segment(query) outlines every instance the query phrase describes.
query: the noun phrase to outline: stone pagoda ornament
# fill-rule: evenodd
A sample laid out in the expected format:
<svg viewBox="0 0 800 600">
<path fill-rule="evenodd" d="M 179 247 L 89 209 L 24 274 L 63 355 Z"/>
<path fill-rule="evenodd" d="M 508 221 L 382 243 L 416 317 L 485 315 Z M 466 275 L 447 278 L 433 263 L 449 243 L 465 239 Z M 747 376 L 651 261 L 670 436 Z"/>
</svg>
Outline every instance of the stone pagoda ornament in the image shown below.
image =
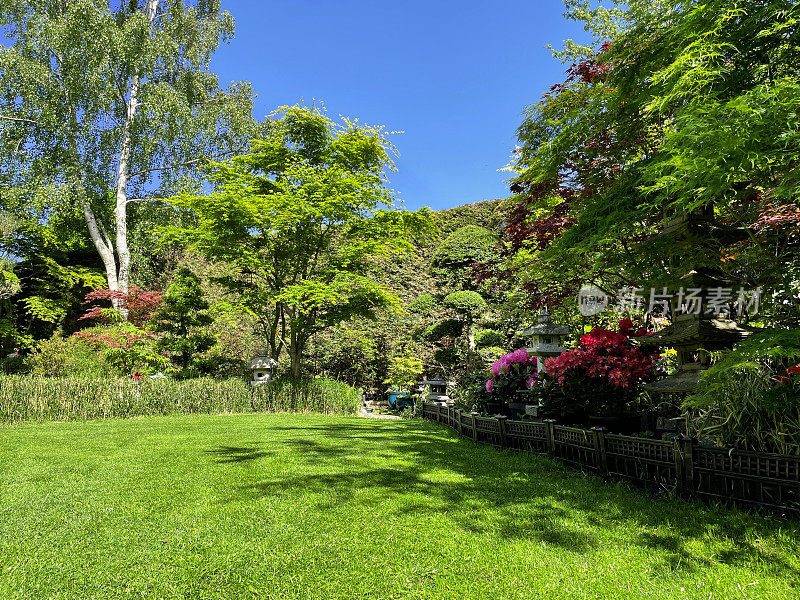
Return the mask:
<svg viewBox="0 0 800 600">
<path fill-rule="evenodd" d="M 274 368 L 277 366 L 277 361 L 271 358 L 262 352 L 257 355 L 256 357 L 249 361 L 248 366 L 252 373 L 251 381 L 250 382 L 253 387 L 271 381 Z"/>
<path fill-rule="evenodd" d="M 757 330 L 739 324 L 732 319 L 732 305 L 740 286 L 717 265 L 721 265 L 721 248 L 746 236 L 746 230 L 717 223 L 712 206 L 708 205 L 700 209 L 680 215 L 666 222 L 660 237 L 673 251 L 669 261 L 680 282 L 679 289 L 670 290 L 668 308 L 671 324 L 655 334 L 636 338 L 636 344 L 643 347 L 673 347 L 677 354 L 677 369 L 669 376 L 643 386 L 645 390 L 658 395 L 683 396 L 691 393 L 697 385 L 702 372 L 710 367 L 710 353 L 731 347 Z"/>
<path fill-rule="evenodd" d="M 422 381 L 417 384 L 419 393 L 424 393 L 426 386 L 429 391 L 426 400 L 443 406 L 453 405 L 453 401 L 448 394 L 448 388 L 453 388 L 456 382 L 439 379 L 431 379 Z"/>
<path fill-rule="evenodd" d="M 544 363 L 546 358 L 558 356 L 566 349 L 563 345 L 570 332 L 569 327 L 557 325 L 552 322 L 551 315 L 547 306 L 540 311 L 538 318 L 538 324 L 522 331 L 521 335 L 530 340 L 530 345 L 527 349 L 528 354 L 537 357 L 537 368 L 540 373 L 545 370 Z"/>
</svg>

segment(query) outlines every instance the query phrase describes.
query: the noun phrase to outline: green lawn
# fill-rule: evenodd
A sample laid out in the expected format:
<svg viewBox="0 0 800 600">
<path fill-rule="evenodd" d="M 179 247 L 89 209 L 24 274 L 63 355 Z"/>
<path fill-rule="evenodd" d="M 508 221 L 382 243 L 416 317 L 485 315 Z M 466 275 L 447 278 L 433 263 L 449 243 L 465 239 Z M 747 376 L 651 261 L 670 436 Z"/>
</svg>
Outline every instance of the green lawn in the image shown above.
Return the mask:
<svg viewBox="0 0 800 600">
<path fill-rule="evenodd" d="M 658 498 L 586 477 L 541 458 L 502 453 L 461 440 L 444 428 L 422 421 L 383 421 L 321 416 L 235 415 L 166 417 L 72 423 L 47 423 L 0 427 L 0 595 L 1 599 L 178 598 L 444 598 L 471 599 L 544 598 L 785 599 L 800 597 L 800 525 Z"/>
</svg>

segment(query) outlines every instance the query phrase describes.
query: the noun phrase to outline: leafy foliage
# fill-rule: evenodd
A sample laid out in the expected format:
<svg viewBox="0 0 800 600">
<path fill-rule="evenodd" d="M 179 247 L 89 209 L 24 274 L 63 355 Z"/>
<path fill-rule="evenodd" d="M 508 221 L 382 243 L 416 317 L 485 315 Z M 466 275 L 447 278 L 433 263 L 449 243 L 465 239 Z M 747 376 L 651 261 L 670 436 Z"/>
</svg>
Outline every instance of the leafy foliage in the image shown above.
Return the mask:
<svg viewBox="0 0 800 600">
<path fill-rule="evenodd" d="M 85 329 L 70 336 L 100 354 L 103 362 L 112 368 L 115 375 L 122 376 L 138 373 L 149 374 L 168 369 L 169 360 L 155 350 L 155 335 L 150 331 L 140 329 L 129 323 L 122 323 L 114 326 L 99 326 Z"/>
<path fill-rule="evenodd" d="M 485 382 L 485 388 L 493 401 L 506 403 L 516 401 L 517 391 L 529 389 L 537 382 L 537 357 L 528 354 L 527 350 L 523 348 L 501 356 L 498 360 L 493 363 L 490 370 L 492 377 Z"/>
<path fill-rule="evenodd" d="M 156 349 L 160 352 L 169 354 L 184 373 L 188 370 L 194 358 L 199 354 L 209 349 L 216 342 L 215 337 L 198 329 L 211 324 L 213 320 L 207 312 L 209 306 L 203 295 L 199 279 L 196 275 L 187 269 L 181 269 L 163 297 L 163 305 L 153 316 L 153 331 L 162 334 L 156 342 Z"/>
<path fill-rule="evenodd" d="M 563 413 L 605 415 L 625 412 L 631 408 L 630 404 L 638 394 L 640 384 L 654 379 L 656 375 L 655 360 L 657 355 L 629 345 L 630 338 L 647 334 L 645 329 L 633 330 L 633 323 L 629 320 L 620 321 L 620 332 L 597 328 L 582 337 L 577 348 L 562 352 L 559 356 L 547 359 L 545 365 L 547 376 L 562 388 L 563 394 L 558 399 L 566 405 L 547 406 Z"/>
<path fill-rule="evenodd" d="M 457 313 L 463 319 L 470 323 L 474 322 L 486 309 L 486 302 L 481 295 L 476 292 L 470 291 L 458 291 L 447 295 L 443 302 L 446 307 L 451 309 Z"/>
<path fill-rule="evenodd" d="M 117 290 L 113 291 L 106 288 L 94 290 L 85 296 L 84 304 L 89 305 L 95 302 L 107 302 L 113 306 L 91 306 L 79 319 L 82 320 L 97 319 L 107 324 L 120 322 L 126 318 L 114 307 L 112 302 L 125 309 L 128 321 L 136 327 L 141 328 L 151 319 L 162 303 L 164 294 L 159 291 L 149 291 L 135 286 L 130 288 L 128 292 Z"/>
<path fill-rule="evenodd" d="M 686 400 L 692 426 L 698 435 L 714 439 L 720 443 L 742 449 L 796 454 L 800 453 L 800 379 L 797 375 L 800 361 L 800 330 L 769 329 L 753 335 L 728 352 L 702 375 L 698 390 Z"/>
<path fill-rule="evenodd" d="M 279 358 L 284 348 L 288 351 L 293 375 L 300 375 L 304 351 L 313 335 L 320 330 L 357 317 L 375 317 L 375 312 L 398 305 L 396 296 L 369 276 L 375 265 L 375 257 L 410 251 L 412 238 L 431 229 L 427 213 L 390 210 L 392 199 L 384 184 L 385 170 L 391 166 L 388 142 L 379 128 L 365 127 L 349 121 L 337 126 L 319 110 L 296 106 L 279 109 L 265 138 L 252 143 L 251 153 L 210 165 L 210 177 L 216 189 L 208 196 L 179 195 L 173 202 L 196 213 L 199 227 L 190 229 L 171 228 L 171 237 L 189 241 L 210 259 L 225 260 L 247 275 L 220 279 L 222 283 L 238 294 L 243 305 L 260 320 L 262 331 L 272 357 Z"/>
<path fill-rule="evenodd" d="M 452 232 L 439 246 L 433 254 L 431 263 L 435 274 L 442 279 L 444 285 L 451 287 L 469 288 L 475 285 L 474 279 L 471 275 L 471 269 L 473 265 L 489 261 L 493 256 L 495 247 L 497 243 L 497 236 L 485 228 L 475 225 L 466 225 Z"/>
<path fill-rule="evenodd" d="M 179 189 L 196 188 L 196 171 L 204 159 L 240 151 L 258 128 L 252 117 L 252 94 L 249 84 L 241 82 L 222 90 L 208 66 L 213 52 L 233 35 L 233 18 L 214 1 L 148 0 L 114 3 L 91 0 L 76 2 L 12 0 L 0 4 L 0 23 L 10 42 L 0 50 L 0 183 L 3 201 L 34 220 L 80 219 L 105 267 L 108 289 L 127 291 L 129 277 L 128 204 L 172 193 Z"/>
</svg>

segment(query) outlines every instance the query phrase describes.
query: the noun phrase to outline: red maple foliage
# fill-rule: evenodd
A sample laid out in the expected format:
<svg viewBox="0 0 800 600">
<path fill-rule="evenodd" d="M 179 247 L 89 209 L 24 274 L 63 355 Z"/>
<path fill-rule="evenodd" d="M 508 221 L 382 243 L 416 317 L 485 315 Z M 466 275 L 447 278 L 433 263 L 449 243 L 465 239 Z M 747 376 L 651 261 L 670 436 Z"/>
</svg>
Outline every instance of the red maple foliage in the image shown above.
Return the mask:
<svg viewBox="0 0 800 600">
<path fill-rule="evenodd" d="M 102 350 L 110 348 L 126 350 L 130 350 L 137 346 L 147 344 L 151 344 L 155 339 L 155 334 L 146 330 L 135 330 L 127 329 L 123 326 L 118 328 L 101 329 L 95 328 L 74 333 L 71 337 L 79 340 L 94 350 Z"/>
<path fill-rule="evenodd" d="M 526 267 L 518 264 L 510 269 L 504 266 L 505 259 L 523 249 L 538 251 L 546 249 L 555 243 L 563 234 L 575 225 L 585 203 L 617 181 L 622 171 L 621 167 L 630 155 L 644 152 L 645 156 L 653 152 L 645 129 L 640 123 L 634 123 L 629 127 L 620 126 L 616 121 L 625 122 L 631 118 L 621 104 L 608 118 L 609 126 L 597 125 L 580 144 L 563 155 L 558 174 L 544 181 L 529 182 L 523 174 L 512 183 L 510 190 L 516 197 L 513 204 L 507 208 L 504 230 L 505 243 L 501 247 L 501 256 L 489 262 L 473 267 L 473 275 L 479 283 L 492 279 L 500 281 L 514 279 L 517 274 L 514 270 Z M 614 74 L 621 65 L 610 44 L 606 43 L 599 48 L 595 55 L 570 66 L 564 82 L 555 85 L 544 95 L 543 102 L 554 101 L 563 95 L 567 106 L 592 101 L 591 96 L 580 92 L 580 84 L 613 86 Z M 553 265 L 563 275 L 558 284 L 544 286 L 539 282 L 531 281 L 523 285 L 526 296 L 525 307 L 531 309 L 558 302 L 577 293 L 581 283 L 577 269 L 569 273 Z M 525 122 L 520 130 L 521 140 L 527 135 Z"/>
<path fill-rule="evenodd" d="M 131 287 L 128 293 L 106 289 L 94 290 L 86 295 L 83 304 L 88 305 L 99 302 L 106 303 L 105 305 L 97 304 L 90 306 L 86 312 L 81 316 L 79 320 L 96 319 L 106 323 L 114 320 L 108 311 L 116 303 L 128 311 L 127 320 L 138 328 L 142 328 L 162 304 L 163 292 L 157 291 L 150 291 L 137 287 Z"/>
</svg>

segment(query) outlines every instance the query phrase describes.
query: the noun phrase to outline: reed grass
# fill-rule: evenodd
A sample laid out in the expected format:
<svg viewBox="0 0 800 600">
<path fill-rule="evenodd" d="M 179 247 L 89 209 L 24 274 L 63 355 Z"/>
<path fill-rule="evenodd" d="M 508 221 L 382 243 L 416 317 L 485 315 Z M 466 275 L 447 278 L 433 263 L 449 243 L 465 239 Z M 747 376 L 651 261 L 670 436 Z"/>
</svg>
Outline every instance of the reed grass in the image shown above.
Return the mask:
<svg viewBox="0 0 800 600">
<path fill-rule="evenodd" d="M 96 419 L 175 414 L 213 414 L 259 412 L 291 412 L 349 415 L 357 413 L 361 400 L 361 391 L 335 380 L 321 379 L 295 381 L 284 379 L 253 387 L 246 381 L 236 378 L 221 380 L 203 378 L 181 381 L 144 378 L 138 381 L 129 378 L 109 379 L 79 377 L 45 378 L 22 375 L 0 376 L 0 423 L 12 423 L 29 421 L 82 421 Z"/>
</svg>

